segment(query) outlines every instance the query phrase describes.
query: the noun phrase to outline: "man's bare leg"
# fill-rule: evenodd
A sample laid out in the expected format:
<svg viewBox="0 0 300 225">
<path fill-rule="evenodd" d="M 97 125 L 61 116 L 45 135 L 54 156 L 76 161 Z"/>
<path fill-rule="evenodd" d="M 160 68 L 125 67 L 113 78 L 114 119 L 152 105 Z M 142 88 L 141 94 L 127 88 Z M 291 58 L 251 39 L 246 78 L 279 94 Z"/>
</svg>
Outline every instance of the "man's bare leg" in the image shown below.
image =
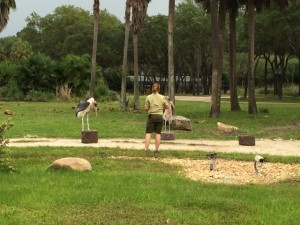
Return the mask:
<svg viewBox="0 0 300 225">
<path fill-rule="evenodd" d="M 146 133 L 145 138 L 145 150 L 149 150 L 150 143 L 151 139 L 151 133 Z"/>
</svg>

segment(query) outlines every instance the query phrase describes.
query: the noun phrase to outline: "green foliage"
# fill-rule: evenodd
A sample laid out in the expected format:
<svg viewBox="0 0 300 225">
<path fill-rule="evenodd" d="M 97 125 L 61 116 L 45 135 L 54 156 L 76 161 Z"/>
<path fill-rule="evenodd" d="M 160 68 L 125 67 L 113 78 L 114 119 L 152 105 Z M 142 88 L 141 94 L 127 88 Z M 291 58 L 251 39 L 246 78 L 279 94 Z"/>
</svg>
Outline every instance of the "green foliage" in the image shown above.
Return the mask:
<svg viewBox="0 0 300 225">
<path fill-rule="evenodd" d="M 16 76 L 16 81 L 21 91 L 26 95 L 30 90 L 34 90 L 46 92 L 54 92 L 56 88 L 57 82 L 57 77 L 56 72 L 57 66 L 55 62 L 49 57 L 43 54 L 37 53 L 39 54 L 34 54 L 25 59 L 21 60 L 20 69 L 18 76 Z"/>
<path fill-rule="evenodd" d="M 104 79 L 98 79 L 97 83 L 96 84 L 95 91 L 95 95 L 94 97 L 100 101 L 116 101 L 118 100 L 118 96 L 117 92 L 109 90 L 108 86 L 106 84 L 103 80 Z"/>
<path fill-rule="evenodd" d="M 8 139 L 5 139 L 5 133 L 11 128 L 13 124 L 9 121 L 5 122 L 0 125 L 0 172 L 4 172 L 7 173 L 11 172 L 15 172 L 16 170 L 11 164 L 8 159 L 5 158 L 6 154 L 5 150 L 4 149 L 7 143 L 8 143 Z"/>
<path fill-rule="evenodd" d="M 266 114 L 270 113 L 270 110 L 266 107 L 262 107 L 260 108 L 259 109 L 260 114 L 261 113 L 265 113 Z"/>
<path fill-rule="evenodd" d="M 85 96 L 88 90 L 89 86 L 90 70 L 91 68 L 90 64 L 90 59 L 89 55 L 86 54 L 81 56 L 72 55 L 68 55 L 61 60 L 60 66 L 61 76 L 58 77 L 58 81 L 59 85 L 63 85 L 67 84 L 71 90 L 71 93 L 76 96 Z M 99 72 L 97 75 L 99 76 Z"/>
<path fill-rule="evenodd" d="M 42 17 L 34 13 L 27 19 L 27 26 L 22 31 L 18 33 L 18 36 L 31 44 L 35 52 L 41 52 L 51 57 L 52 59 L 57 60 L 69 55 L 80 55 L 89 54 L 92 52 L 93 34 L 93 16 L 87 11 L 77 7 L 71 6 L 63 6 L 55 9 L 53 13 L 49 14 L 44 17 Z M 98 64 L 103 67 L 119 66 L 121 63 L 123 47 L 123 31 L 122 23 L 114 16 L 105 10 L 100 12 L 99 19 L 99 34 L 97 59 Z"/>
<path fill-rule="evenodd" d="M 103 73 L 103 77 L 107 84 L 109 89 L 115 91 L 120 92 L 121 86 L 121 68 L 119 67 L 115 68 L 109 68 L 104 70 Z"/>
<path fill-rule="evenodd" d="M 19 67 L 17 64 L 11 62 L 11 61 L 6 60 L 1 62 L 0 63 L 0 72 L 1 70 L 0 77 L 0 87 L 3 87 L 7 85 L 16 77 L 18 73 Z"/>
<path fill-rule="evenodd" d="M 55 99 L 55 95 L 53 93 L 49 92 L 45 92 L 33 90 L 30 90 L 27 94 L 24 100 L 26 101 L 37 102 L 47 102 L 52 100 Z"/>
</svg>

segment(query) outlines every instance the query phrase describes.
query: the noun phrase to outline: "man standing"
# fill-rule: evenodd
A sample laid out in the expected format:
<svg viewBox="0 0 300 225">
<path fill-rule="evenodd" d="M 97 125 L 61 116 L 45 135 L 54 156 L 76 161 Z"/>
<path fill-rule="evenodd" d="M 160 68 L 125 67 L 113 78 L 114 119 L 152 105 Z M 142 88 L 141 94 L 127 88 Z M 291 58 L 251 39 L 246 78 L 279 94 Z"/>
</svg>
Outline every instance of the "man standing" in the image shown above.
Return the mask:
<svg viewBox="0 0 300 225">
<path fill-rule="evenodd" d="M 148 151 L 151 139 L 151 135 L 154 131 L 156 133 L 155 142 L 155 153 L 154 151 L 155 156 L 158 156 L 159 152 L 159 148 L 161 139 L 161 132 L 163 125 L 163 110 L 168 107 L 168 104 L 164 96 L 159 94 L 160 86 L 157 82 L 152 85 L 152 94 L 147 96 L 145 103 L 145 111 L 148 112 L 148 118 L 146 127 L 145 146 L 145 150 Z"/>
</svg>

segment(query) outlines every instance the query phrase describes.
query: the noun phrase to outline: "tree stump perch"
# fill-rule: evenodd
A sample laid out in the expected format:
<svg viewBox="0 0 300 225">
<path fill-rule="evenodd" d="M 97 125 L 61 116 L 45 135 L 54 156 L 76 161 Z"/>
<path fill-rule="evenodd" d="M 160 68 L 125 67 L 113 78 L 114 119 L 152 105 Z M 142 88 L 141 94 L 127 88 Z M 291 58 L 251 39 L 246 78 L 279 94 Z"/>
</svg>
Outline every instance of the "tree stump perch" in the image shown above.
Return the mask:
<svg viewBox="0 0 300 225">
<path fill-rule="evenodd" d="M 246 136 L 239 136 L 239 145 L 248 146 L 255 146 L 255 137 L 253 136 L 248 136 L 244 135 Z"/>
<path fill-rule="evenodd" d="M 96 130 L 86 130 L 81 132 L 81 142 L 86 144 L 93 143 L 98 143 L 98 131 Z"/>
<path fill-rule="evenodd" d="M 161 135 L 161 140 L 175 140 L 175 134 L 172 132 L 162 132 Z"/>
</svg>

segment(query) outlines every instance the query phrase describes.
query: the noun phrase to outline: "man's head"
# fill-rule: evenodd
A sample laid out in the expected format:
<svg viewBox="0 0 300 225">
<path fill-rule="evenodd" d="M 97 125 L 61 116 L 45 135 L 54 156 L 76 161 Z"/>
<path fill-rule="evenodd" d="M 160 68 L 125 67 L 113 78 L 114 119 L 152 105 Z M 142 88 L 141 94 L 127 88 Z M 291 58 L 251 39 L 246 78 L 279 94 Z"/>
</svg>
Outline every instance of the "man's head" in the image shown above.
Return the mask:
<svg viewBox="0 0 300 225">
<path fill-rule="evenodd" d="M 160 89 L 160 84 L 158 83 L 153 83 L 152 88 L 152 92 L 154 93 L 158 93 Z"/>
</svg>

